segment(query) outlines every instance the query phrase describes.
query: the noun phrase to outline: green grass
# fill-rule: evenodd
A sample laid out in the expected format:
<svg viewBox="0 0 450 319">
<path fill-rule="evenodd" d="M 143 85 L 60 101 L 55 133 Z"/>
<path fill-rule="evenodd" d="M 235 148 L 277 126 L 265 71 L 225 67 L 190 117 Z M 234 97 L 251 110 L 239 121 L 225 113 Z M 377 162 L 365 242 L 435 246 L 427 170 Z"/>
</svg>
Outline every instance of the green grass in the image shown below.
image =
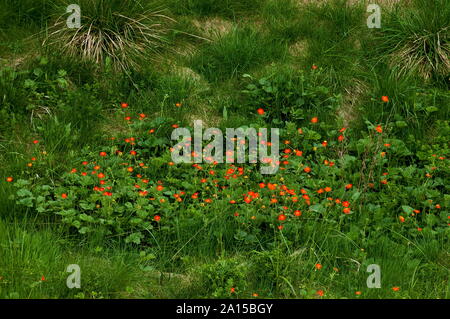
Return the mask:
<svg viewBox="0 0 450 319">
<path fill-rule="evenodd" d="M 275 0 L 268 0 L 261 9 L 264 22 L 264 26 L 266 26 L 273 36 L 279 38 L 286 40 L 290 43 L 296 41 L 304 34 L 303 27 L 301 24 L 304 13 L 300 11 L 300 8 L 297 1 L 289 0 L 283 0 L 279 1 Z"/>
<path fill-rule="evenodd" d="M 196 71 L 202 75 L 209 81 L 214 83 L 235 78 L 258 67 L 276 60 L 283 60 L 286 54 L 286 44 L 279 40 L 270 37 L 250 27 L 244 27 L 242 28 L 236 28 L 216 42 L 204 45 L 191 59 L 189 65 Z"/>
<path fill-rule="evenodd" d="M 450 65 L 448 57 L 450 53 L 450 32 L 449 28 L 450 10 L 449 6 L 442 0 L 434 1 L 414 0 L 412 8 L 405 10 L 399 6 L 387 15 L 381 33 L 378 37 L 378 49 L 382 52 L 382 56 L 388 54 L 390 58 L 391 63 L 399 66 L 399 71 L 403 74 L 414 71 L 424 78 L 442 82 L 448 81 Z"/>
<path fill-rule="evenodd" d="M 173 12 L 179 15 L 192 15 L 201 17 L 210 16 L 222 16 L 226 18 L 233 19 L 247 15 L 251 15 L 261 7 L 264 2 L 263 0 L 226 0 L 222 1 L 206 0 L 171 0 L 167 2 Z"/>
</svg>

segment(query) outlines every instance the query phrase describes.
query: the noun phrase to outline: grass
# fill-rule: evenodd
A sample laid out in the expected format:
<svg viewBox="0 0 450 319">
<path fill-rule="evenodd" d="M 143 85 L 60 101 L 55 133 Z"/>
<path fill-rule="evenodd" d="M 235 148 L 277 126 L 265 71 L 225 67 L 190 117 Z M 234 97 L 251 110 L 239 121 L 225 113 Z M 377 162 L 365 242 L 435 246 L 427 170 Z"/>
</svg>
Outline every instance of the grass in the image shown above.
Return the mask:
<svg viewBox="0 0 450 319">
<path fill-rule="evenodd" d="M 251 15 L 260 8 L 263 3 L 261 0 L 225 0 L 220 2 L 212 0 L 183 0 L 185 1 L 170 0 L 168 3 L 170 9 L 175 13 L 181 15 L 193 15 L 201 17 L 214 16 L 222 16 L 229 19 L 235 19 L 247 15 Z"/>
<path fill-rule="evenodd" d="M 107 69 L 111 68 L 121 71 L 128 71 L 139 67 L 138 61 L 155 55 L 167 42 L 165 35 L 169 32 L 170 24 L 175 21 L 165 14 L 164 8 L 156 2 L 142 2 L 137 0 L 117 1 L 100 1 L 84 0 L 78 4 L 83 8 L 81 18 L 84 22 L 80 29 L 76 32 L 66 27 L 66 19 L 63 15 L 57 19 L 53 26 L 49 28 L 45 42 L 52 50 L 59 49 L 64 54 L 77 58 L 92 61 Z M 71 4 L 69 0 L 65 5 Z"/>
<path fill-rule="evenodd" d="M 236 78 L 246 72 L 248 72 L 255 68 L 279 59 L 283 59 L 286 54 L 286 46 L 282 41 L 268 37 L 260 32 L 250 27 L 236 28 L 213 44 L 207 44 L 197 53 L 193 56 L 189 63 L 193 70 L 204 76 L 208 81 L 215 82 Z"/>
<path fill-rule="evenodd" d="M 52 27 L 63 2 L 23 0 L 19 3 L 3 0 L 0 5 L 0 211 L 0 298 L 250 298 L 256 293 L 262 298 L 318 298 L 317 291 L 323 290 L 326 298 L 450 298 L 448 231 L 403 232 L 403 228 L 382 223 L 399 212 L 371 202 L 380 190 L 361 194 L 364 199 L 349 222 L 332 218 L 307 218 L 301 228 L 282 232 L 266 223 L 260 229 L 236 221 L 227 203 L 216 202 L 208 208 L 179 209 L 172 226 L 155 226 L 140 245 L 127 243 L 122 235 L 101 233 L 101 226 L 90 235 L 82 235 L 54 216 L 43 216 L 34 209 L 18 205 L 12 197 L 17 190 L 4 180 L 9 176 L 44 180 L 52 186 L 58 184 L 88 150 L 95 154 L 100 149 L 115 152 L 109 139 L 112 135 L 129 138 L 135 133 L 123 118 L 140 112 L 152 119 L 162 116 L 181 126 L 201 117 L 208 126 L 227 127 L 268 125 L 255 113 L 258 108 L 285 110 L 310 93 L 316 98 L 300 119 L 293 119 L 287 112 L 283 120 L 304 126 L 313 115 L 319 117 L 320 137 L 309 136 L 319 155 L 304 154 L 307 161 L 323 161 L 320 145 L 327 131 L 337 138 L 337 123 L 348 123 L 348 144 L 336 150 L 336 158 L 346 161 L 347 171 L 332 173 L 343 181 L 353 177 L 358 181 L 372 180 L 372 175 L 389 171 L 391 196 L 384 202 L 404 205 L 409 195 L 395 189 L 394 181 L 407 179 L 408 170 L 425 169 L 438 177 L 423 183 L 418 173 L 411 173 L 410 191 L 425 201 L 424 195 L 442 199 L 441 216 L 448 214 L 448 175 L 436 159 L 429 160 L 431 154 L 445 155 L 448 149 L 445 131 L 436 121 L 448 118 L 450 99 L 448 92 L 448 35 L 450 6 L 447 1 L 412 0 L 409 5 L 383 6 L 382 30 L 367 29 L 365 6 L 342 0 L 311 2 L 263 0 L 253 1 L 171 0 L 164 3 L 168 9 L 156 17 L 170 23 L 153 28 L 153 16 L 141 8 L 144 2 L 134 1 L 82 2 L 83 16 L 98 30 L 111 30 L 112 42 L 89 30 L 86 23 L 75 42 L 73 31 Z M 378 162 L 360 149 L 358 143 L 370 139 L 366 127 L 380 125 L 410 151 L 411 155 L 392 155 L 389 166 L 371 167 Z M 151 181 L 161 179 L 179 185 L 194 178 L 185 170 L 165 170 L 166 158 L 152 155 L 149 159 Z M 66 50 L 53 52 L 42 45 L 37 34 L 44 34 L 50 25 L 57 41 L 74 45 Z M 243 93 L 249 83 L 258 84 L 263 77 L 275 83 L 261 101 Z M 68 264 L 78 264 L 82 268 L 81 289 L 67 289 Z M 382 289 L 366 288 L 369 264 L 381 265 Z M 328 96 L 346 96 L 353 103 L 333 110 L 325 107 Z M 99 50 L 75 45 L 90 36 L 101 45 Z M 225 19 L 230 30 L 212 22 L 207 26 L 213 38 L 201 32 L 208 21 L 220 21 Z M 355 174 L 350 173 L 353 163 L 362 158 L 368 164 Z M 159 12 L 160 2 L 148 1 L 144 9 Z M 433 223 L 432 213 L 417 218 L 422 223 Z M 247 192 L 246 185 L 234 184 L 234 191 L 239 194 Z M 129 108 L 120 110 L 120 102 L 128 102 Z M 389 96 L 389 103 L 383 103 L 380 96 Z M 325 97 L 320 94 L 318 87 L 326 88 Z M 241 209 L 242 217 L 254 212 Z M 151 39 L 140 37 L 139 31 L 146 33 Z M 305 81 L 299 79 L 299 73 L 307 76 Z M 118 48 L 119 37 L 125 43 Z M 354 83 L 364 83 L 357 90 Z"/>
<path fill-rule="evenodd" d="M 403 10 L 399 7 L 386 17 L 385 27 L 382 30 L 382 35 L 379 39 L 380 46 L 383 52 L 390 54 L 391 64 L 400 66 L 400 72 L 404 74 L 412 70 L 419 73 L 423 78 L 427 79 L 434 77 L 439 80 L 445 80 L 448 75 L 450 67 L 450 63 L 448 57 L 450 52 L 449 27 L 448 22 L 450 18 L 450 9 L 445 5 L 444 1 L 436 1 L 432 2 L 420 0 L 414 0 L 414 9 L 410 10 Z"/>
</svg>

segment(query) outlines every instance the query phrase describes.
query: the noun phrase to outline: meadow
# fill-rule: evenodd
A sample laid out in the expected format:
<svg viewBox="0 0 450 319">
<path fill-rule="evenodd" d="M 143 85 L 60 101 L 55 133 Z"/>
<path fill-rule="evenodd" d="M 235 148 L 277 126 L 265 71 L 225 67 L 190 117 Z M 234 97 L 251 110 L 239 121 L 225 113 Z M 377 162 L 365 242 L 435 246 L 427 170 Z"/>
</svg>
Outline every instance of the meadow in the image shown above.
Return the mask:
<svg viewBox="0 0 450 319">
<path fill-rule="evenodd" d="M 297 298 L 301 299 L 346 298 L 450 299 L 450 118 L 450 2 L 446 0 L 365 1 L 335 0 L 0 0 L 0 299 L 31 298 L 255 298 Z M 222 163 L 212 162 L 174 163 L 172 132 L 176 128 L 193 129 L 194 121 L 202 120 L 204 128 L 280 129 L 280 157 L 276 174 L 261 174 L 262 163 Z M 367 28 L 367 4 L 376 2 L 381 8 L 381 28 Z M 75 3 L 81 7 L 81 27 L 68 28 L 66 6 Z M 72 289 L 67 286 L 68 265 L 78 265 L 81 271 L 81 287 Z M 378 287 L 369 286 L 374 265 L 380 274 Z"/>
</svg>

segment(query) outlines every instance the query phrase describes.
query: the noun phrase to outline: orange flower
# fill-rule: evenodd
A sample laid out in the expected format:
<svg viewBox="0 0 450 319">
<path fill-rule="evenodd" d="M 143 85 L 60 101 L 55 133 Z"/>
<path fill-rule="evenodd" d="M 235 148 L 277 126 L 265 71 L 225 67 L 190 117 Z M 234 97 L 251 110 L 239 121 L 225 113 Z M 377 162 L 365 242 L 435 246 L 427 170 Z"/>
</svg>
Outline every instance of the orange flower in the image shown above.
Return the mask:
<svg viewBox="0 0 450 319">
<path fill-rule="evenodd" d="M 133 172 L 133 168 L 132 167 L 128 167 L 127 170 L 129 172 Z"/>
<path fill-rule="evenodd" d="M 128 108 L 128 104 L 126 103 L 121 103 L 121 106 L 123 109 Z"/>
<path fill-rule="evenodd" d="M 180 107 L 183 105 L 180 103 L 176 103 L 175 105 L 176 107 Z"/>
<path fill-rule="evenodd" d="M 401 223 L 405 222 L 405 218 L 403 216 L 399 216 L 399 220 Z"/>
<path fill-rule="evenodd" d="M 316 263 L 318 264 L 315 264 L 315 268 L 318 270 L 322 269 L 322 265 L 320 263 Z"/>
<path fill-rule="evenodd" d="M 354 186 L 352 184 L 348 184 L 344 187 L 347 189 L 350 189 Z"/>
<path fill-rule="evenodd" d="M 102 152 L 99 153 L 100 156 L 103 157 L 107 156 L 107 153 L 102 151 Z"/>
<path fill-rule="evenodd" d="M 158 222 L 160 221 L 161 217 L 159 215 L 155 215 L 154 218 L 155 221 Z"/>
<path fill-rule="evenodd" d="M 350 208 L 347 207 L 343 209 L 343 213 L 348 214 L 350 214 L 351 211 Z"/>
<path fill-rule="evenodd" d="M 68 195 L 64 193 L 60 196 L 64 199 L 65 199 L 69 196 Z"/>
<path fill-rule="evenodd" d="M 33 142 L 34 144 L 38 144 L 40 142 L 38 140 L 34 140 Z"/>
<path fill-rule="evenodd" d="M 355 295 L 361 295 L 361 291 L 357 291 L 356 290 Z"/>
<path fill-rule="evenodd" d="M 315 70 L 318 68 L 317 66 L 313 64 L 311 67 L 314 71 Z"/>
<path fill-rule="evenodd" d="M 341 142 L 346 138 L 342 135 L 341 134 L 338 138 L 338 141 Z"/>
<path fill-rule="evenodd" d="M 395 291 L 399 291 L 400 289 L 401 288 L 396 286 L 391 288 L 393 289 L 391 290 Z"/>
<path fill-rule="evenodd" d="M 311 168 L 310 167 L 306 167 L 302 170 L 305 170 L 303 171 L 307 173 L 311 172 Z"/>
<path fill-rule="evenodd" d="M 381 100 L 386 103 L 390 101 L 389 100 L 388 96 L 383 96 L 382 95 Z"/>
<path fill-rule="evenodd" d="M 281 213 L 278 217 L 279 222 L 280 221 L 282 221 L 286 220 L 286 215 L 282 214 Z"/>
<path fill-rule="evenodd" d="M 294 213 L 294 215 L 298 217 L 302 215 L 302 212 L 299 210 L 295 210 Z"/>
<path fill-rule="evenodd" d="M 324 291 L 322 290 L 317 290 L 316 294 L 321 297 L 324 296 Z"/>
<path fill-rule="evenodd" d="M 313 123 L 317 123 L 318 122 L 318 118 L 317 117 L 313 117 L 310 122 Z"/>
<path fill-rule="evenodd" d="M 158 191 L 161 191 L 165 188 L 161 185 L 159 185 L 156 187 Z"/>
<path fill-rule="evenodd" d="M 264 109 L 260 108 L 259 109 L 258 107 L 257 112 L 259 115 L 263 115 L 265 113 Z"/>
<path fill-rule="evenodd" d="M 235 293 L 235 289 L 233 286 L 230 290 L 230 293 Z"/>
<path fill-rule="evenodd" d="M 14 178 L 13 180 L 13 177 L 7 177 L 6 180 L 8 182 L 13 182 Z"/>
<path fill-rule="evenodd" d="M 378 133 L 382 133 L 383 131 L 382 127 L 380 126 L 382 125 L 377 125 L 377 127 L 375 128 Z"/>
</svg>

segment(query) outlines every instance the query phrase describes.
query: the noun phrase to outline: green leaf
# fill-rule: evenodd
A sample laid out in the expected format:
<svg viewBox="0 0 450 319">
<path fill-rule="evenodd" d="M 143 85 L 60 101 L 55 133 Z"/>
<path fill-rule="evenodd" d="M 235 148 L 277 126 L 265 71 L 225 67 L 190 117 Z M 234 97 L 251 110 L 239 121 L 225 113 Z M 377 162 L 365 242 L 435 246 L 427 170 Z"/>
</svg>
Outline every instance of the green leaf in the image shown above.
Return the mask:
<svg viewBox="0 0 450 319">
<path fill-rule="evenodd" d="M 33 195 L 29 190 L 25 189 L 21 189 L 17 191 L 17 195 L 20 197 L 33 197 Z"/>
<path fill-rule="evenodd" d="M 135 232 L 137 233 L 133 233 L 126 238 L 125 241 L 127 243 L 131 243 L 140 244 L 142 239 L 145 237 L 139 232 Z"/>
<path fill-rule="evenodd" d="M 402 209 L 405 213 L 410 214 L 412 214 L 414 209 L 411 207 L 406 205 L 402 205 Z"/>
<path fill-rule="evenodd" d="M 351 196 L 352 201 L 356 201 L 358 198 L 359 200 L 359 198 L 361 194 L 359 191 L 356 191 L 352 196 L 352 198 Z"/>
</svg>

